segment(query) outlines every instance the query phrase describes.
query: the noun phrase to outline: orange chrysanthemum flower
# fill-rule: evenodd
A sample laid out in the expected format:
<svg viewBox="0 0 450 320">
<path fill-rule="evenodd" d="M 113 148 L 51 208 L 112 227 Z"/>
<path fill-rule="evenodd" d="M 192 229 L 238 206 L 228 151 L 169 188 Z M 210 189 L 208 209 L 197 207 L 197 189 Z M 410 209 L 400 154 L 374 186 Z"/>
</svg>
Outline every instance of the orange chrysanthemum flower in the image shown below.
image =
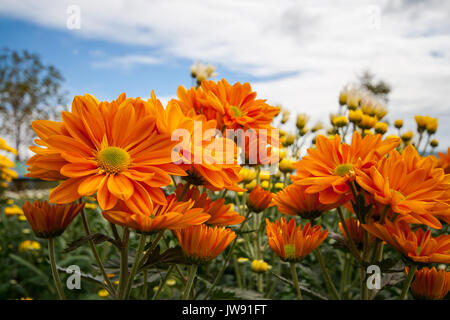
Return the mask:
<svg viewBox="0 0 450 320">
<path fill-rule="evenodd" d="M 317 225 L 312 228 L 309 221 L 302 229 L 301 225 L 296 226 L 295 219 L 292 218 L 289 223 L 283 218 L 279 221 L 272 223 L 266 218 L 266 231 L 268 239 L 268 243 L 271 248 L 283 261 L 294 262 L 302 260 L 307 255 L 314 250 L 328 237 L 328 230 L 321 230 L 321 226 Z"/>
<path fill-rule="evenodd" d="M 111 223 L 130 228 L 142 233 L 149 234 L 162 230 L 170 229 L 170 230 L 189 227 L 189 226 L 202 224 L 210 218 L 210 215 L 205 212 L 202 208 L 193 208 L 194 202 L 190 201 L 180 202 L 176 200 L 176 196 L 173 194 L 167 197 L 167 203 L 164 205 L 155 205 L 151 211 L 145 214 L 139 213 L 144 210 L 130 210 L 126 202 L 121 201 L 113 210 L 103 211 L 104 218 Z"/>
<path fill-rule="evenodd" d="M 331 210 L 350 199 L 351 195 L 341 198 L 341 202 L 330 204 L 322 204 L 319 200 L 319 193 L 310 194 L 306 192 L 307 187 L 299 185 L 292 184 L 277 192 L 273 199 L 273 204 L 277 206 L 279 211 L 285 214 L 293 216 L 300 216 L 306 219 L 314 219 L 320 216 L 323 212 Z"/>
<path fill-rule="evenodd" d="M 232 140 L 216 136 L 216 122 L 213 120 L 207 121 L 203 115 L 195 116 L 191 130 L 191 134 L 183 139 L 178 145 L 179 157 L 174 161 L 188 174 L 183 178 L 189 183 L 197 186 L 202 185 L 211 190 L 220 190 L 227 189 L 235 191 L 245 191 L 237 185 L 240 180 L 239 174 L 240 168 L 236 159 L 236 145 Z"/>
<path fill-rule="evenodd" d="M 187 228 L 175 230 L 174 232 L 186 257 L 190 263 L 199 265 L 207 263 L 218 256 L 236 237 L 235 232 L 228 228 L 215 226 L 211 227 L 204 225 L 197 226 L 194 226 Z"/>
<path fill-rule="evenodd" d="M 99 205 L 104 211 L 113 208 L 119 199 L 135 204 L 144 201 L 162 204 L 166 200 L 160 187 L 168 185 L 171 181 L 169 174 L 184 175 L 184 171 L 172 163 L 172 151 L 177 141 L 171 141 L 171 133 L 157 125 L 156 112 L 156 104 L 160 104 L 152 92 L 152 99 L 146 102 L 140 99 L 126 99 L 125 93 L 113 102 L 99 102 L 92 95 L 76 96 L 72 105 L 72 112 L 62 112 L 62 122 L 42 120 L 34 121 L 33 128 L 40 139 L 35 142 L 46 148 L 33 147 L 30 149 L 38 154 L 28 161 L 30 167 L 28 176 L 52 180 L 63 178 L 67 179 L 51 192 L 50 201 L 56 203 L 69 203 L 83 196 L 97 194 Z"/>
<path fill-rule="evenodd" d="M 247 204 L 248 207 L 252 212 L 259 213 L 263 211 L 267 208 L 273 206 L 273 204 L 271 204 L 272 200 L 272 193 L 263 189 L 260 185 L 256 185 L 256 186 L 250 193 L 248 197 Z"/>
<path fill-rule="evenodd" d="M 351 218 L 345 220 L 346 227 L 349 232 L 350 236 L 355 243 L 362 243 L 364 240 L 364 232 L 359 220 L 353 218 L 353 217 L 349 217 Z M 347 235 L 343 226 L 341 222 L 339 222 L 339 229 L 346 239 L 348 239 Z"/>
<path fill-rule="evenodd" d="M 431 300 L 441 300 L 447 295 L 450 290 L 450 272 L 443 270 L 436 270 L 435 266 L 430 269 L 426 267 L 416 271 L 414 280 L 411 285 L 410 289 L 415 299 L 422 300 L 422 299 Z M 406 268 L 405 272 L 408 274 L 409 270 Z"/>
<path fill-rule="evenodd" d="M 306 156 L 296 164 L 297 174 L 291 177 L 295 184 L 303 185 L 307 186 L 306 193 L 319 193 L 319 201 L 324 204 L 334 204 L 340 202 L 342 198 L 351 194 L 349 183 L 355 179 L 355 174 L 357 169 L 366 170 L 372 166 L 381 158 L 401 143 L 399 138 L 388 138 L 383 141 L 381 135 L 366 136 L 362 139 L 359 132 L 355 131 L 351 145 L 345 143 L 341 143 L 341 137 L 338 135 L 331 139 L 324 136 L 317 137 L 316 148 L 309 148 Z"/>
<path fill-rule="evenodd" d="M 438 164 L 440 168 L 444 169 L 444 170 L 446 174 L 450 174 L 450 147 L 449 147 L 446 154 L 439 152 L 438 153 L 439 157 L 439 161 Z"/>
<path fill-rule="evenodd" d="M 225 204 L 225 199 L 218 199 L 213 201 L 206 192 L 201 193 L 197 187 L 193 186 L 185 193 L 184 199 L 189 199 L 195 202 L 194 203 L 193 208 L 201 208 L 207 213 L 211 216 L 205 223 L 209 225 L 225 226 L 239 224 L 243 222 L 245 218 L 235 211 L 232 204 Z M 180 183 L 177 186 L 175 193 L 178 199 L 182 196 L 185 186 Z"/>
<path fill-rule="evenodd" d="M 36 236 L 40 238 L 52 238 L 61 235 L 76 216 L 84 207 L 85 203 L 77 204 L 74 203 L 65 205 L 54 204 L 50 204 L 46 201 L 42 202 L 36 200 L 32 203 L 26 201 L 22 208 L 26 218 Z"/>
<path fill-rule="evenodd" d="M 386 218 L 384 226 L 377 222 L 370 224 L 363 224 L 362 226 L 370 233 L 387 243 L 405 256 L 413 261 L 420 263 L 450 263 L 450 235 L 442 235 L 432 238 L 430 230 L 424 231 L 420 227 L 414 233 L 410 228 L 409 224 L 404 221 L 392 222 Z"/>
<path fill-rule="evenodd" d="M 440 229 L 442 225 L 434 215 L 433 211 L 446 189 L 450 188 L 450 176 L 445 176 L 443 170 L 434 168 L 432 159 L 428 158 L 421 158 L 413 146 L 408 146 L 401 155 L 395 150 L 390 153 L 389 157 L 381 159 L 377 164 L 365 172 L 359 169 L 356 179 L 357 183 L 365 190 L 370 193 L 374 200 L 385 205 L 389 205 L 392 211 L 406 217 L 411 217 L 415 220 L 407 222 L 425 224 L 431 227 Z"/>
<path fill-rule="evenodd" d="M 203 81 L 200 88 L 194 88 L 187 91 L 184 87 L 180 86 L 177 91 L 179 102 L 186 114 L 190 115 L 194 114 L 202 114 L 206 116 L 208 120 L 215 120 L 217 123 L 217 129 L 221 130 L 225 127 L 229 129 L 271 128 L 270 124 L 275 116 L 279 113 L 280 108 L 268 105 L 264 100 L 256 99 L 256 92 L 253 92 L 249 83 L 242 84 L 238 82 L 232 86 L 224 79 L 220 81 Z"/>
</svg>

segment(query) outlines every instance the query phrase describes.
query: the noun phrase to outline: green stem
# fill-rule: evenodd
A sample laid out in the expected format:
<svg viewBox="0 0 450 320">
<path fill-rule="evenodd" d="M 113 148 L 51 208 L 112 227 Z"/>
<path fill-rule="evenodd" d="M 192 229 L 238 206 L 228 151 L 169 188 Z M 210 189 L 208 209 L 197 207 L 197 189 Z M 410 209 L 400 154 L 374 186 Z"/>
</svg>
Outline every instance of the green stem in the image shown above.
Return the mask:
<svg viewBox="0 0 450 320">
<path fill-rule="evenodd" d="M 291 276 L 293 281 L 293 285 L 296 292 L 296 295 L 298 300 L 302 300 L 301 290 L 299 284 L 297 272 L 296 267 L 294 262 L 290 262 L 290 268 Z"/>
<path fill-rule="evenodd" d="M 322 272 L 326 284 L 329 289 L 331 297 L 336 300 L 340 300 L 340 297 L 326 267 L 325 262 L 322 256 L 319 248 L 318 247 L 315 251 L 314 249 L 314 254 L 319 262 Z"/>
<path fill-rule="evenodd" d="M 241 273 L 239 263 L 238 265 L 237 259 L 235 255 L 235 254 L 232 255 L 233 259 L 233 264 L 235 273 L 238 286 L 241 290 L 243 288 L 242 281 Z"/>
<path fill-rule="evenodd" d="M 133 264 L 127 283 L 126 288 L 124 292 L 124 299 L 128 299 L 131 292 L 132 282 L 133 284 L 134 280 L 138 267 L 140 261 L 140 257 L 145 246 L 145 242 L 146 236 L 143 234 L 141 234 L 137 250 L 135 255 Z"/>
<path fill-rule="evenodd" d="M 61 300 L 65 300 L 66 298 L 64 292 L 59 275 L 56 265 L 55 255 L 54 244 L 54 239 L 49 237 L 48 242 L 48 250 L 51 267 L 53 277 L 55 286 L 57 290 L 59 299 Z"/>
<path fill-rule="evenodd" d="M 222 267 L 218 273 L 211 286 L 208 290 L 204 298 L 206 300 L 210 295 L 211 294 L 213 289 L 217 284 L 224 272 L 227 266 L 237 241 L 239 235 L 243 229 L 244 226 L 250 213 L 250 210 L 247 210 L 245 217 L 245 219 L 241 224 L 239 230 L 238 228 L 237 236 L 233 241 L 231 245 L 228 253 L 222 265 Z"/>
<path fill-rule="evenodd" d="M 174 270 L 174 265 L 170 265 L 170 266 L 167 271 L 163 279 L 161 284 L 158 288 L 156 292 L 152 298 L 152 300 L 156 300 L 159 296 L 159 295 L 164 287 L 169 277 L 172 272 L 173 268 Z"/>
<path fill-rule="evenodd" d="M 358 261 L 358 262 L 362 262 L 362 259 L 358 250 L 352 238 L 345 222 L 345 219 L 343 215 L 341 207 L 337 207 L 337 210 L 343 227 L 346 235 L 347 236 L 347 240 L 350 244 L 350 251 L 353 255 Z"/>
<path fill-rule="evenodd" d="M 148 270 L 146 269 L 144 270 L 143 271 L 143 291 L 142 293 L 144 300 L 148 300 L 148 281 L 147 283 L 148 277 Z"/>
<path fill-rule="evenodd" d="M 120 273 L 119 280 L 118 297 L 123 297 L 124 291 L 126 287 L 128 275 L 128 247 L 129 233 L 129 229 L 124 227 L 123 232 L 120 256 Z"/>
<path fill-rule="evenodd" d="M 111 294 L 115 297 L 115 292 L 114 287 L 111 282 L 107 275 L 100 257 L 94 243 L 92 239 L 89 239 L 88 243 L 95 259 L 97 263 L 97 265 L 103 277 L 104 282 L 102 283 L 106 282 L 106 288 L 109 292 Z M 85 210 L 84 207 L 81 213 L 82 221 L 87 237 L 91 234 L 88 222 L 85 214 Z"/>
<path fill-rule="evenodd" d="M 164 230 L 160 230 L 157 234 L 155 238 L 152 242 L 150 246 L 145 252 L 145 253 L 139 263 L 139 268 L 142 267 L 145 262 L 148 258 L 159 242 L 162 237 L 164 233 Z"/>
<path fill-rule="evenodd" d="M 413 280 L 415 273 L 415 272 L 417 269 L 417 265 L 413 264 L 415 265 L 412 265 L 408 273 L 408 275 L 406 279 L 405 280 L 402 292 L 400 298 L 400 300 L 404 300 L 407 298 L 407 294 L 409 290 L 411 284 Z"/>
<path fill-rule="evenodd" d="M 196 265 L 191 265 L 189 269 L 190 269 L 189 272 L 188 281 L 183 295 L 182 300 L 188 300 L 190 296 L 190 294 L 192 290 L 193 284 L 197 271 L 198 266 Z"/>
</svg>

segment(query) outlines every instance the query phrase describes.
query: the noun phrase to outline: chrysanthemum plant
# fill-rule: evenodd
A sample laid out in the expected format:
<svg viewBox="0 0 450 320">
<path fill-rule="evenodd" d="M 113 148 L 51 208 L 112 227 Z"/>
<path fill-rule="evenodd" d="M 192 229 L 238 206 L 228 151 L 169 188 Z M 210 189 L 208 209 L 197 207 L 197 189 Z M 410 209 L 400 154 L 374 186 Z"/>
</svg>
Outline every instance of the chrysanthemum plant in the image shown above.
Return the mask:
<svg viewBox="0 0 450 320">
<path fill-rule="evenodd" d="M 450 237 L 445 231 L 450 215 L 450 181 L 448 157 L 422 156 L 418 151 L 425 131 L 428 139 L 437 131 L 437 120 L 416 118 L 420 136 L 414 144 L 400 133 L 403 123 L 395 122 L 399 136 L 382 137 L 388 131 L 388 122 L 383 122 L 387 108 L 373 96 L 354 89 L 346 89 L 341 93 L 339 113 L 332 116 L 328 136 L 322 135 L 323 123 L 307 128 L 308 118 L 304 113 L 297 117 L 295 134 L 275 129 L 276 118 L 281 110 L 256 97 L 249 84 L 204 80 L 189 90 L 179 86 L 176 97 L 164 107 L 152 91 L 151 99 L 127 98 L 124 93 L 112 102 L 101 102 L 91 95 L 74 97 L 71 112 L 63 112 L 61 121 L 38 120 L 32 124 L 38 138 L 30 149 L 36 154 L 27 161 L 30 177 L 60 182 L 50 194 L 48 203 L 26 203 L 24 211 L 36 236 L 48 239 L 51 268 L 59 298 L 66 297 L 60 277 L 53 242 L 77 216 L 82 220 L 85 234 L 63 250 L 67 254 L 82 245 L 90 245 L 98 272 L 96 279 L 103 295 L 115 299 L 180 298 L 184 299 L 253 298 L 373 299 L 381 296 L 382 286 L 394 298 L 389 286 L 399 290 L 398 298 L 406 299 L 412 282 L 413 297 L 443 298 L 449 290 L 447 265 L 450 261 Z M 104 224 L 110 228 L 110 234 L 100 234 L 90 223 L 84 207 L 86 197 L 97 202 Z M 381 286 L 369 286 L 368 268 L 377 266 L 383 276 L 396 272 L 402 286 L 383 281 Z M 105 240 L 112 244 L 119 259 L 111 256 L 107 262 L 98 254 L 98 248 Z M 311 280 L 317 265 L 323 276 L 315 282 Z M 281 112 L 280 126 L 288 122 L 289 112 Z M 403 262 L 392 265 L 394 255 L 403 255 Z M 435 264 L 441 271 L 427 271 L 430 264 Z M 337 257 L 341 263 L 341 269 L 334 267 Z M 359 279 L 359 291 L 352 290 Z"/>
</svg>

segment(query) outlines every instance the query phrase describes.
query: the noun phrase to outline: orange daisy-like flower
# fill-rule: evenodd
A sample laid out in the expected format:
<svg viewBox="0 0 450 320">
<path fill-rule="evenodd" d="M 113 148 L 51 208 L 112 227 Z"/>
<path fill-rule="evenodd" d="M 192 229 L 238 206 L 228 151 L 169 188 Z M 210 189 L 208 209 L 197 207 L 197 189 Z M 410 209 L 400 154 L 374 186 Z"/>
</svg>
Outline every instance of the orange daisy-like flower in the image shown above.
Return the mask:
<svg viewBox="0 0 450 320">
<path fill-rule="evenodd" d="M 408 222 L 412 222 L 425 224 L 431 227 L 440 229 L 442 226 L 438 219 L 434 216 L 433 210 L 440 201 L 441 197 L 450 186 L 450 176 L 445 176 L 443 170 L 434 168 L 432 159 L 428 158 L 421 158 L 413 146 L 408 146 L 401 155 L 395 150 L 390 153 L 388 157 L 381 159 L 377 164 L 366 171 L 359 170 L 356 179 L 357 183 L 365 190 L 370 193 L 374 200 L 385 205 L 389 205 L 393 212 L 407 217 L 411 217 L 415 220 Z"/>
<path fill-rule="evenodd" d="M 184 199 L 189 199 L 195 202 L 194 203 L 193 208 L 201 208 L 207 213 L 211 216 L 205 223 L 209 225 L 225 226 L 239 224 L 243 222 L 245 218 L 235 211 L 232 204 L 225 204 L 225 199 L 218 199 L 213 201 L 206 192 L 201 193 L 197 187 L 193 186 L 185 193 Z M 175 193 L 178 199 L 182 196 L 185 186 L 181 183 L 177 185 Z"/>
<path fill-rule="evenodd" d="M 341 137 L 338 135 L 331 139 L 324 136 L 317 137 L 316 144 L 316 148 L 312 148 L 308 149 L 308 155 L 303 158 L 295 165 L 297 170 L 296 175 L 291 177 L 295 184 L 307 186 L 306 193 L 319 193 L 319 201 L 324 204 L 334 204 L 340 202 L 342 198 L 351 194 L 349 183 L 355 179 L 355 174 L 357 169 L 366 170 L 372 166 L 381 158 L 401 143 L 399 138 L 388 138 L 383 141 L 381 135 L 366 136 L 362 139 L 359 132 L 355 131 L 351 144 L 341 143 Z"/>
<path fill-rule="evenodd" d="M 362 226 L 369 232 L 380 239 L 386 242 L 406 257 L 418 263 L 450 263 L 450 235 L 442 235 L 432 238 L 430 230 L 424 231 L 419 227 L 414 233 L 407 222 L 399 221 L 394 223 L 387 219 L 386 218 L 384 226 L 377 222 L 370 224 L 363 224 Z"/>
<path fill-rule="evenodd" d="M 438 165 L 444 170 L 446 174 L 450 174 L 450 147 L 449 147 L 446 154 L 439 152 L 438 151 L 439 159 Z"/>
<path fill-rule="evenodd" d="M 208 120 L 217 120 L 217 129 L 222 130 L 224 126 L 229 129 L 250 128 L 271 128 L 270 124 L 275 116 L 280 112 L 280 108 L 268 105 L 264 100 L 256 99 L 256 92 L 253 92 L 249 83 L 242 84 L 238 82 L 232 86 L 224 79 L 218 82 L 207 80 L 203 81 L 200 88 L 193 88 L 188 91 L 182 87 L 177 90 L 178 100 L 184 111 L 189 114 L 204 114 Z"/>
<path fill-rule="evenodd" d="M 273 206 L 272 201 L 272 193 L 263 189 L 260 185 L 256 185 L 256 186 L 250 193 L 248 197 L 247 204 L 248 208 L 252 211 L 256 213 L 262 212 L 263 211 L 267 208 Z"/>
<path fill-rule="evenodd" d="M 283 217 L 281 220 L 274 223 L 272 223 L 266 218 L 266 231 L 268 239 L 268 243 L 271 248 L 283 261 L 294 262 L 302 260 L 307 255 L 314 250 L 328 237 L 328 230 L 321 230 L 321 226 L 317 225 L 312 228 L 309 221 L 302 229 L 301 225 L 296 226 L 295 219 L 291 219 L 288 223 Z"/>
<path fill-rule="evenodd" d="M 95 97 L 88 95 L 75 97 L 72 106 L 72 112 L 62 112 L 62 122 L 42 120 L 33 122 L 33 128 L 40 139 L 35 142 L 45 148 L 34 147 L 30 149 L 38 154 L 28 162 L 30 169 L 28 176 L 53 180 L 64 178 L 63 182 L 50 193 L 50 201 L 56 203 L 69 203 L 81 197 L 96 194 L 100 206 L 104 211 L 113 208 L 119 199 L 136 204 L 143 201 L 164 204 L 165 198 L 160 187 L 168 185 L 171 181 L 169 174 L 184 175 L 184 171 L 172 163 L 172 151 L 177 141 L 171 141 L 171 133 L 158 126 L 154 110 L 159 102 L 152 92 L 152 99 L 146 102 L 140 99 L 126 99 L 125 94 L 110 103 L 97 101 Z"/>
<path fill-rule="evenodd" d="M 349 217 L 351 218 L 345 220 L 345 222 L 346 226 L 351 238 L 352 238 L 355 243 L 362 243 L 364 240 L 364 232 L 359 220 L 352 218 L 354 217 Z M 341 222 L 339 222 L 339 229 L 346 239 L 348 239 L 347 234 Z"/>
<path fill-rule="evenodd" d="M 322 204 L 319 200 L 319 193 L 310 194 L 306 192 L 307 186 L 291 184 L 283 189 L 276 193 L 273 199 L 273 204 L 277 206 L 279 211 L 285 214 L 293 216 L 300 216 L 306 219 L 314 219 L 320 216 L 323 212 L 331 210 L 349 200 L 351 196 L 350 194 L 342 198 L 340 202 L 331 204 Z"/>
<path fill-rule="evenodd" d="M 437 300 L 441 300 L 447 295 L 450 290 L 450 272 L 443 270 L 436 270 L 435 266 L 430 269 L 426 267 L 416 271 L 414 280 L 411 285 L 410 289 L 415 299 Z M 408 274 L 408 269 L 406 269 L 406 274 Z"/>
<path fill-rule="evenodd" d="M 74 203 L 65 205 L 54 204 L 52 205 L 46 201 L 42 202 L 36 200 L 32 203 L 26 201 L 22 208 L 26 218 L 36 236 L 40 238 L 52 238 L 61 235 L 76 216 L 84 207 L 85 203 L 77 204 Z"/>
<path fill-rule="evenodd" d="M 191 135 L 183 138 L 183 141 L 178 144 L 180 156 L 175 162 L 188 174 L 183 178 L 192 185 L 203 185 L 211 190 L 220 190 L 227 189 L 235 191 L 245 191 L 237 185 L 240 180 L 239 172 L 241 168 L 236 161 L 236 145 L 232 140 L 216 136 L 216 122 L 213 120 L 207 121 L 203 115 L 195 116 Z"/>
<path fill-rule="evenodd" d="M 203 223 L 209 219 L 210 215 L 205 212 L 202 208 L 193 208 L 194 202 L 190 201 L 181 202 L 177 201 L 176 195 L 173 194 L 167 197 L 167 203 L 164 205 L 154 205 L 152 211 L 142 214 L 143 209 L 133 210 L 127 206 L 127 202 L 120 202 L 114 209 L 102 212 L 105 219 L 111 223 L 130 228 L 145 234 L 150 234 L 162 230 L 170 229 L 170 230 L 188 227 L 194 225 L 198 225 Z M 144 202 L 141 206 L 145 206 Z"/>
<path fill-rule="evenodd" d="M 204 225 L 200 225 L 198 226 L 194 226 L 187 228 L 175 230 L 174 232 L 178 240 L 183 251 L 190 263 L 199 265 L 207 263 L 218 256 L 236 237 L 235 232 L 228 228 L 215 226 L 211 227 Z"/>
</svg>

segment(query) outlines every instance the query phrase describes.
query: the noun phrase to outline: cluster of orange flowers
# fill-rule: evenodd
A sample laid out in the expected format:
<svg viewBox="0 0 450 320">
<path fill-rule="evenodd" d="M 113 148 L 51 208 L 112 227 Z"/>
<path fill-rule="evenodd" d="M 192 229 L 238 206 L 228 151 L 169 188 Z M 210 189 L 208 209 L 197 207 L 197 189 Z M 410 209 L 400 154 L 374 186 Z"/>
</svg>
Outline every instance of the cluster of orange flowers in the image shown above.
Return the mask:
<svg viewBox="0 0 450 320">
<path fill-rule="evenodd" d="M 368 135 L 363 138 L 355 130 L 351 144 L 342 143 L 339 135 L 329 138 L 319 135 L 315 147 L 308 149 L 308 154 L 295 164 L 296 172 L 291 178 L 294 182 L 276 194 L 273 201 L 281 212 L 290 215 L 297 215 L 312 221 L 326 211 L 344 206 L 357 216 L 341 223 L 340 227 L 345 237 L 356 243 L 362 243 L 366 231 L 372 236 L 369 241 L 374 241 L 375 237 L 387 243 L 401 253 L 413 264 L 450 263 L 450 235 L 444 233 L 434 238 L 428 228 L 442 229 L 442 221 L 450 223 L 450 176 L 448 172 L 448 156 L 441 154 L 440 162 L 433 156 L 421 157 L 414 147 L 409 145 L 400 153 L 395 148 L 400 144 L 400 138 L 392 137 L 382 140 L 381 135 Z M 304 256 L 297 250 L 286 250 L 295 242 L 290 236 L 293 232 L 294 225 L 284 226 L 282 221 L 281 226 L 268 224 L 269 244 L 283 259 L 300 259 Z M 412 225 L 424 225 L 426 229 L 420 227 L 412 229 Z"/>
<path fill-rule="evenodd" d="M 248 83 L 231 85 L 225 80 L 217 82 L 204 80 L 200 87 L 187 90 L 181 85 L 177 91 L 178 99 L 171 100 L 165 108 L 152 92 L 150 99 L 128 98 L 122 93 L 114 102 L 99 101 L 92 95 L 77 96 L 73 101 L 71 112 L 62 112 L 62 121 L 37 120 L 33 122 L 32 126 L 38 137 L 31 149 L 35 154 L 28 162 L 29 177 L 62 182 L 51 192 L 49 201 L 58 205 L 50 209 L 52 214 L 44 214 L 41 203 L 29 204 L 24 208 L 37 235 L 50 237 L 64 229 L 73 217 L 59 218 L 69 208 L 60 205 L 73 203 L 82 197 L 95 195 L 105 219 L 114 224 L 133 229 L 141 233 L 150 234 L 163 230 L 174 230 L 186 254 L 195 260 L 211 259 L 221 252 L 234 238 L 235 234 L 224 226 L 242 223 L 244 218 L 222 200 L 212 201 L 206 192 L 201 193 L 197 187 L 202 186 L 213 191 L 222 190 L 245 191 L 238 184 L 240 167 L 233 153 L 231 162 L 224 161 L 222 152 L 204 152 L 214 144 L 236 143 L 231 140 L 207 133 L 209 129 L 237 129 L 248 130 L 269 129 L 274 116 L 278 114 L 279 108 L 273 107 L 258 99 Z M 171 138 L 176 129 L 182 129 L 190 133 L 192 138 L 179 144 Z M 179 183 L 175 194 L 167 195 L 164 188 L 173 183 L 173 177 L 180 177 L 186 184 Z M 46 225 L 45 233 L 40 227 L 45 221 Z"/>
<path fill-rule="evenodd" d="M 239 143 L 245 143 L 243 164 L 247 164 L 252 153 L 251 144 L 218 135 L 229 130 L 255 131 L 256 148 L 278 149 L 278 138 L 270 134 L 272 120 L 281 110 L 257 98 L 248 83 L 231 85 L 225 80 L 216 82 L 204 80 L 199 87 L 187 90 L 180 85 L 175 98 L 164 108 L 153 92 L 150 99 L 128 98 L 123 94 L 111 102 L 99 102 L 93 95 L 78 96 L 73 100 L 72 112 L 62 112 L 62 121 L 39 120 L 32 123 L 38 138 L 30 149 L 36 154 L 28 161 L 30 177 L 62 182 L 50 193 L 49 203 L 26 203 L 24 212 L 36 235 L 45 238 L 57 237 L 84 207 L 76 202 L 82 197 L 95 195 L 103 216 L 108 222 L 147 235 L 172 230 L 189 262 L 195 266 L 210 262 L 237 238 L 229 226 L 243 223 L 246 219 L 222 199 L 213 200 L 206 191 L 247 191 L 239 185 L 241 167 L 237 161 Z M 248 213 L 259 213 L 274 205 L 280 212 L 293 217 L 288 221 L 284 218 L 273 223 L 266 219 L 267 244 L 284 262 L 296 263 L 318 248 L 329 234 L 315 223 L 324 212 L 337 209 L 341 219 L 340 228 L 356 258 L 361 262 L 378 262 L 384 241 L 404 255 L 411 265 L 434 263 L 450 263 L 450 236 L 445 234 L 434 237 L 428 228 L 442 229 L 442 222 L 450 223 L 450 155 L 440 154 L 440 160 L 432 156 L 422 157 L 411 144 L 400 151 L 398 137 L 382 138 L 381 134 L 361 136 L 356 127 L 350 144 L 343 142 L 338 134 L 332 137 L 318 136 L 314 145 L 301 160 L 284 168 L 284 183 L 275 195 L 258 185 L 254 186 L 247 202 Z M 188 132 L 190 138 L 179 143 L 172 138 L 178 128 Z M 221 151 L 211 150 L 212 145 L 230 145 L 233 151 L 231 156 Z M 449 288 L 448 273 L 443 276 L 429 275 L 442 280 L 440 293 Z M 262 158 L 257 151 L 257 165 L 271 164 L 272 152 Z M 422 276 L 428 269 L 419 270 L 412 288 L 418 293 Z M 345 221 L 340 207 L 346 207 L 354 216 Z M 262 175 L 259 166 L 256 173 L 245 181 L 259 180 Z M 308 220 L 305 225 L 296 225 L 295 215 Z M 375 250 L 372 255 L 360 252 L 362 248 Z M 168 195 L 169 185 L 174 185 L 175 191 Z"/>
</svg>

